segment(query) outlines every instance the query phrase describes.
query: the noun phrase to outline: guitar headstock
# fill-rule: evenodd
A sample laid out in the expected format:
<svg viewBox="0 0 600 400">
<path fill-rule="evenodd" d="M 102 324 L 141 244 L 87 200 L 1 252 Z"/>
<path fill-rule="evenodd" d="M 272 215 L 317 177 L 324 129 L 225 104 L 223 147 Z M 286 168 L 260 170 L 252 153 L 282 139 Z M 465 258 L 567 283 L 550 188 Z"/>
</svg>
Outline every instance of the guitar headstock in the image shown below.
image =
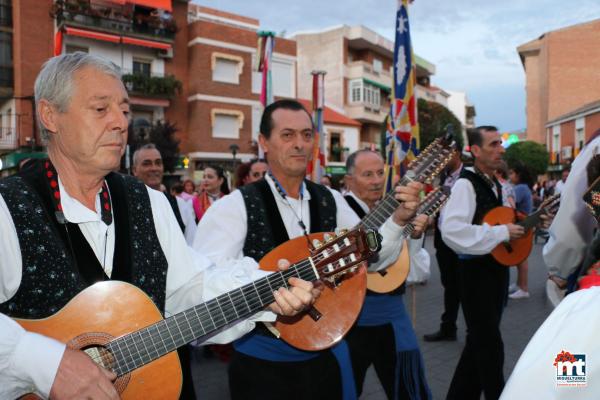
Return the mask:
<svg viewBox="0 0 600 400">
<path fill-rule="evenodd" d="M 558 208 L 560 204 L 560 194 L 556 194 L 544 200 L 540 206 L 538 210 L 540 210 L 547 214 L 550 213 L 555 213 L 555 212 Z"/>
<path fill-rule="evenodd" d="M 424 183 L 431 183 L 447 164 L 451 160 L 456 143 L 453 138 L 451 125 L 448 125 L 443 136 L 437 138 L 423 150 L 420 153 L 416 158 L 409 163 L 408 167 L 409 171 L 407 173 L 411 179 Z"/>
<path fill-rule="evenodd" d="M 596 219 L 600 224 L 600 175 L 590 186 L 586 191 L 583 197 L 583 199 L 592 215 L 596 218 Z"/>
<path fill-rule="evenodd" d="M 449 198 L 449 193 L 443 188 L 438 187 L 429 193 L 427 195 L 421 202 L 417 211 L 416 215 L 423 214 L 431 216 L 441 209 L 441 208 Z"/>
<path fill-rule="evenodd" d="M 321 279 L 327 279 L 334 278 L 345 273 L 362 262 L 368 259 L 381 249 L 381 241 L 379 235 L 376 231 L 359 227 L 350 231 L 344 232 L 342 235 L 331 238 L 312 251 L 312 262 Z"/>
</svg>

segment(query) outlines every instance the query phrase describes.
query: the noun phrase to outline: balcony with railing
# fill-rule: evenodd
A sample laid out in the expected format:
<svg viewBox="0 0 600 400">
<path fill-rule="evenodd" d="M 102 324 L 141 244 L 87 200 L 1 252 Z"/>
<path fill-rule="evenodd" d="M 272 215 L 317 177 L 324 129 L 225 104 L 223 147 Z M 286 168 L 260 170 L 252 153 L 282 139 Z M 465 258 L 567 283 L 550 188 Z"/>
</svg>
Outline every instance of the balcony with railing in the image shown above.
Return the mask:
<svg viewBox="0 0 600 400">
<path fill-rule="evenodd" d="M 81 28 L 90 28 L 94 30 L 126 36 L 145 38 L 172 43 L 178 29 L 175 21 L 170 14 L 159 14 L 157 10 L 145 12 L 139 11 L 127 4 L 121 6 L 117 5 L 111 6 L 102 6 L 91 4 L 89 0 L 56 0 L 50 16 L 56 18 L 59 28 L 64 25 Z"/>
<path fill-rule="evenodd" d="M 18 148 L 18 139 L 15 128 L 5 127 L 0 127 L 0 150 L 12 150 Z"/>
<path fill-rule="evenodd" d="M 345 77 L 349 79 L 368 79 L 376 83 L 389 89 L 392 85 L 393 79 L 392 75 L 390 71 L 382 68 L 382 69 L 378 71 L 373 68 L 373 65 L 364 61 L 353 61 L 345 64 Z"/>
<path fill-rule="evenodd" d="M 180 93 L 182 86 L 181 81 L 177 80 L 175 76 L 171 75 L 165 75 L 161 73 L 154 73 L 150 74 L 129 70 L 123 70 L 122 80 L 126 88 L 130 94 L 139 96 L 148 97 L 165 98 L 169 99 Z"/>
</svg>

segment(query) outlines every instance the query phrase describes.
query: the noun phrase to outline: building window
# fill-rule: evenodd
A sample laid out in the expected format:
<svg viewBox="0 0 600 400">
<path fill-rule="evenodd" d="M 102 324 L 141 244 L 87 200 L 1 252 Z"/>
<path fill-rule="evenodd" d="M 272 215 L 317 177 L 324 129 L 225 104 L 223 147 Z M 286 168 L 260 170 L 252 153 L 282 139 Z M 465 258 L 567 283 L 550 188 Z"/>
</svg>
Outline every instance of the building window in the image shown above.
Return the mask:
<svg viewBox="0 0 600 400">
<path fill-rule="evenodd" d="M 358 103 L 362 102 L 362 80 L 354 80 L 349 82 L 349 86 L 350 88 L 349 92 L 350 96 L 349 102 L 352 103 Z"/>
<path fill-rule="evenodd" d="M 575 135 L 575 151 L 576 151 L 575 155 L 577 155 L 579 150 L 581 150 L 585 143 L 585 118 L 578 118 L 575 122 L 575 130 L 576 128 Z"/>
<path fill-rule="evenodd" d="M 341 133 L 339 132 L 328 132 L 329 140 L 329 161 L 334 162 L 343 162 L 343 152 L 344 150 L 342 146 Z"/>
<path fill-rule="evenodd" d="M 556 153 L 560 153 L 560 125 L 555 125 L 552 129 L 552 134 L 553 138 L 552 145 L 552 151 Z"/>
<path fill-rule="evenodd" d="M 274 96 L 289 97 L 295 97 L 294 88 L 295 83 L 294 70 L 294 64 L 290 62 L 273 59 L 272 62 L 272 76 L 273 92 Z"/>
<path fill-rule="evenodd" d="M 218 53 L 213 53 L 211 66 L 212 70 L 212 81 L 236 84 L 239 84 L 239 78 L 243 69 L 243 61 L 242 57 L 228 54 Z"/>
<path fill-rule="evenodd" d="M 134 58 L 133 63 L 133 74 L 147 76 L 145 77 L 150 77 L 151 75 L 151 67 L 152 63 L 148 61 L 142 60 L 135 60 Z"/>
<path fill-rule="evenodd" d="M 9 0 L 0 0 L 0 26 L 9 27 L 13 26 L 12 25 L 12 12 L 11 1 Z"/>
<path fill-rule="evenodd" d="M 373 71 L 378 74 L 379 74 L 382 72 L 383 68 L 383 64 L 381 60 L 375 58 L 374 60 L 373 58 Z"/>
<path fill-rule="evenodd" d="M 239 139 L 240 135 L 240 130 L 242 129 L 244 117 L 242 112 L 233 110 L 227 110 L 213 109 L 211 112 L 212 132 L 212 136 L 216 138 Z"/>
<path fill-rule="evenodd" d="M 66 45 L 65 50 L 65 51 L 67 54 L 71 54 L 77 52 L 89 53 L 89 49 L 86 47 L 74 45 Z"/>
<path fill-rule="evenodd" d="M 354 80 L 349 82 L 349 103 L 363 103 L 367 107 L 375 109 L 379 109 L 381 106 L 381 90 L 377 87 L 373 85 L 365 83 L 363 80 Z"/>
</svg>

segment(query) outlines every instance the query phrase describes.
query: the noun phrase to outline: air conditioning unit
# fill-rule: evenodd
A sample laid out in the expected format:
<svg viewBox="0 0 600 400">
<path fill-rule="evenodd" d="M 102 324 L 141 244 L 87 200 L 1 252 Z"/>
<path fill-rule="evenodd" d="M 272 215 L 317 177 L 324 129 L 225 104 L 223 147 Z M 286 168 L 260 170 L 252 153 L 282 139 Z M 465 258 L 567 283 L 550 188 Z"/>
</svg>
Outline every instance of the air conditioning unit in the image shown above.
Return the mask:
<svg viewBox="0 0 600 400">
<path fill-rule="evenodd" d="M 573 154 L 573 150 L 572 146 L 564 146 L 562 149 L 561 154 L 561 158 L 565 160 L 567 159 L 571 159 Z"/>
<path fill-rule="evenodd" d="M 158 51 L 158 56 L 159 58 L 168 59 L 172 59 L 173 57 L 173 49 L 171 48 L 167 49 L 162 49 Z"/>
</svg>

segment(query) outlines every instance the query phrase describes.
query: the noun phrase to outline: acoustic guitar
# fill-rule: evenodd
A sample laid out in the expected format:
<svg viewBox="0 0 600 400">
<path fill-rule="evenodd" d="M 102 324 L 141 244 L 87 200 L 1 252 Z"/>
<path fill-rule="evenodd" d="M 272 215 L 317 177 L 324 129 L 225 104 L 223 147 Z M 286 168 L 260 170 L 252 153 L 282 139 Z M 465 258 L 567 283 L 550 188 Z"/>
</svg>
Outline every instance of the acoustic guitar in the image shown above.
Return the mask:
<svg viewBox="0 0 600 400">
<path fill-rule="evenodd" d="M 408 276 L 410 268 L 410 259 L 408 247 L 408 241 L 404 239 L 402 251 L 394 264 L 381 271 L 371 272 L 367 273 L 367 288 L 377 293 L 388 293 L 400 287 L 406 280 Z M 436 188 L 423 199 L 417 211 L 417 215 L 424 214 L 428 216 L 433 216 L 445 203 L 448 199 L 450 193 L 440 188 Z M 402 237 L 407 238 L 411 235 L 415 228 L 413 224 L 409 223 L 404 228 L 402 232 Z"/>
<path fill-rule="evenodd" d="M 133 285 L 118 281 L 109 281 L 97 283 L 85 289 L 76 296 L 61 310 L 48 318 L 37 320 L 15 319 L 24 329 L 57 339 L 71 348 L 83 350 L 99 365 L 116 373 L 118 377 L 114 384 L 123 399 L 179 399 L 181 384 L 181 371 L 176 349 L 196 339 L 205 340 L 227 326 L 261 311 L 274 300 L 273 291 L 281 287 L 287 287 L 289 278 L 296 277 L 309 281 L 328 280 L 343 275 L 379 250 L 380 246 L 378 233 L 359 228 L 330 240 L 311 252 L 310 256 L 294 264 L 284 271 L 279 271 L 168 318 L 164 319 L 150 298 Z M 24 398 L 38 398 L 32 394 Z"/>
<path fill-rule="evenodd" d="M 332 346 L 341 340 L 353 325 L 361 310 L 367 288 L 366 265 L 362 265 L 351 273 L 347 273 L 338 279 L 327 282 L 321 295 L 309 311 L 293 318 L 279 317 L 271 330 L 277 336 L 296 348 L 309 351 L 323 350 Z M 449 130 L 444 137 L 437 138 L 418 155 L 408 166 L 409 170 L 398 184 L 405 185 L 412 181 L 430 183 L 441 171 L 452 157 L 452 149 L 455 143 Z M 259 263 L 260 268 L 266 270 L 275 270 L 276 261 L 283 258 L 294 261 L 308 254 L 311 240 L 324 240 L 325 233 L 312 233 L 308 239 L 303 236 L 288 241 L 278 246 L 262 258 Z M 385 196 L 361 221 L 354 229 L 360 228 L 377 231 L 382 224 L 389 218 L 400 204 L 395 198 L 393 191 Z"/>
<path fill-rule="evenodd" d="M 524 227 L 526 234 L 520 238 L 501 243 L 492 250 L 491 254 L 498 263 L 507 266 L 515 266 L 526 260 L 531 252 L 533 245 L 533 236 L 535 226 L 539 224 L 541 215 L 551 213 L 559 206 L 560 200 L 560 194 L 557 194 L 544 201 L 536 211 L 528 216 L 509 207 L 497 207 L 489 211 L 483 218 L 483 222 L 492 226 L 513 223 Z"/>
</svg>

